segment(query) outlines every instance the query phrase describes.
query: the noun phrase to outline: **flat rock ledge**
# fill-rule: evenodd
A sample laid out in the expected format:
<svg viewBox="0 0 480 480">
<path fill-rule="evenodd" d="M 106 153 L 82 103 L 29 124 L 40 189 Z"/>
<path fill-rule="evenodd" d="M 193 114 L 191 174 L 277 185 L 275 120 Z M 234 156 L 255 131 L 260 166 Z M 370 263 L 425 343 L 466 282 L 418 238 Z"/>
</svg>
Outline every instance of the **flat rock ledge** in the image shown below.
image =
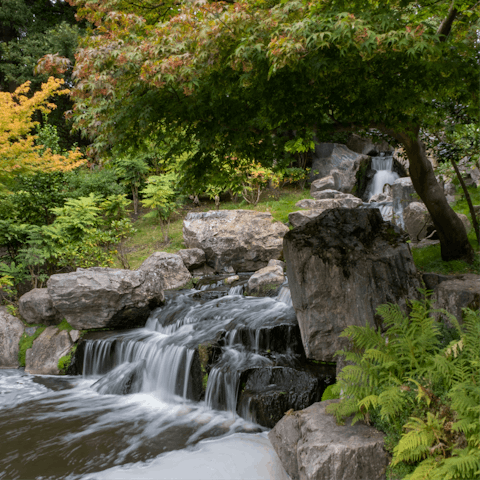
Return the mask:
<svg viewBox="0 0 480 480">
<path fill-rule="evenodd" d="M 384 434 L 359 421 L 353 427 L 349 419 L 343 426 L 337 425 L 335 418 L 325 412 L 325 407 L 329 404 L 339 400 L 329 400 L 314 404 L 303 410 L 284 416 L 270 432 L 268 436 L 285 469 L 290 476 L 292 480 L 385 480 L 388 461 L 388 456 L 384 448 Z"/>
</svg>

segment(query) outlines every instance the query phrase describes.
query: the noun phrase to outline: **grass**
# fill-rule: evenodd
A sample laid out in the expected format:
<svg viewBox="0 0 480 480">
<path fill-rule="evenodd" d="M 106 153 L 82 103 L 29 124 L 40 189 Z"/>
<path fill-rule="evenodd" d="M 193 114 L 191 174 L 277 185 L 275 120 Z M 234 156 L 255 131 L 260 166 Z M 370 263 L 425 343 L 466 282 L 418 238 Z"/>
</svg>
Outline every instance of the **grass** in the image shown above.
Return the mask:
<svg viewBox="0 0 480 480">
<path fill-rule="evenodd" d="M 440 245 L 436 245 L 420 248 L 412 248 L 413 259 L 418 269 L 423 272 L 429 272 L 448 275 L 451 274 L 464 274 L 469 273 L 480 274 L 480 256 L 479 245 L 476 238 L 475 233 L 472 228 L 468 235 L 469 240 L 474 249 L 477 254 L 473 264 L 469 264 L 463 261 L 457 260 L 446 262 L 441 259 Z M 463 193 L 460 193 L 452 207 L 456 213 L 465 214 L 471 220 L 468 204 Z M 480 189 L 472 187 L 468 187 L 473 205 L 480 205 Z"/>
<path fill-rule="evenodd" d="M 140 216 L 134 224 L 136 231 L 134 235 L 125 241 L 124 246 L 127 259 L 131 269 L 136 269 L 152 254 L 157 251 L 162 251 L 175 254 L 180 249 L 186 248 L 183 242 L 183 221 L 186 215 L 191 211 L 201 212 L 215 209 L 215 203 L 203 201 L 200 207 L 194 207 L 192 204 L 181 206 L 173 218 L 169 228 L 169 241 L 165 242 L 162 230 L 157 220 Z M 288 213 L 299 209 L 294 205 L 301 199 L 310 198 L 309 190 L 295 190 L 291 188 L 283 188 L 264 192 L 260 202 L 255 206 L 251 205 L 244 201 L 235 202 L 223 202 L 219 205 L 221 210 L 231 210 L 240 209 L 253 210 L 261 212 L 270 212 L 274 220 L 284 223 L 288 221 Z M 149 211 L 144 210 L 143 215 Z"/>
</svg>

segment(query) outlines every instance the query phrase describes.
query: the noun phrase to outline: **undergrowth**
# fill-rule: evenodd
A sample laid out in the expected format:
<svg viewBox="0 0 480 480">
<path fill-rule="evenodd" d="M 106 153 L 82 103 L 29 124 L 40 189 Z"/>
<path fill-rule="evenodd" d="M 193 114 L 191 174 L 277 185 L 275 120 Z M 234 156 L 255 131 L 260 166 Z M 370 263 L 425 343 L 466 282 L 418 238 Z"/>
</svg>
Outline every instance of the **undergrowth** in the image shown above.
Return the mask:
<svg viewBox="0 0 480 480">
<path fill-rule="evenodd" d="M 29 336 L 24 332 L 21 337 L 19 343 L 19 349 L 18 358 L 20 367 L 25 367 L 26 359 L 26 353 L 28 349 L 32 347 L 34 340 L 39 337 L 42 332 L 48 327 L 43 326 L 37 328 L 33 335 Z"/>
<path fill-rule="evenodd" d="M 332 393 L 343 396 L 341 402 L 327 406 L 327 411 L 336 415 L 338 421 L 342 422 L 348 416 L 353 415 L 353 423 L 361 419 L 386 433 L 385 448 L 393 455 L 388 471 L 388 479 L 421 480 L 472 480 L 480 477 L 480 311 L 465 309 L 462 325 L 453 316 L 442 310 L 454 328 L 449 330 L 450 340 L 446 343 L 441 325 L 432 318 L 429 300 L 411 302 L 411 315 L 404 315 L 397 305 L 389 304 L 380 306 L 377 311 L 382 317 L 387 330 L 383 333 L 370 327 L 349 326 L 342 334 L 353 344 L 352 350 L 337 352 L 353 364 L 345 366 L 337 380 Z"/>
</svg>

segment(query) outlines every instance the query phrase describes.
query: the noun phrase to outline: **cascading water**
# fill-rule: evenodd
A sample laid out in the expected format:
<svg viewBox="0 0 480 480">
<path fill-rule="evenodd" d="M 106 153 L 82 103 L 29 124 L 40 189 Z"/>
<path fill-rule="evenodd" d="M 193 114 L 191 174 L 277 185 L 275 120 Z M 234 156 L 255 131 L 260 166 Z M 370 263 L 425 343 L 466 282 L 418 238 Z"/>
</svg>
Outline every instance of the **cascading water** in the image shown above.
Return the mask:
<svg viewBox="0 0 480 480">
<path fill-rule="evenodd" d="M 279 366 L 297 367 L 300 349 L 298 328 L 288 286 L 282 286 L 276 298 L 244 297 L 243 286 L 226 287 L 221 279 L 210 286 L 168 295 L 166 304 L 152 313 L 143 329 L 120 332 L 99 332 L 84 342 L 83 377 L 33 377 L 14 371 L 0 371 L 0 478 L 137 478 L 146 474 L 152 478 L 238 478 L 240 470 L 242 478 L 288 479 L 271 448 L 263 428 L 256 424 L 249 395 L 240 402 L 239 394 L 245 373 L 259 369 L 278 373 Z M 207 351 L 212 365 L 207 373 L 201 361 Z"/>
<path fill-rule="evenodd" d="M 368 200 L 370 201 L 372 197 L 384 192 L 385 185 L 391 185 L 400 177 L 396 172 L 392 171 L 393 163 L 393 156 L 378 156 L 372 158 L 372 169 L 376 171 L 368 190 Z M 380 204 L 374 204 L 379 208 L 384 220 L 391 220 L 393 215 L 393 207 L 392 202 L 383 202 Z"/>
</svg>

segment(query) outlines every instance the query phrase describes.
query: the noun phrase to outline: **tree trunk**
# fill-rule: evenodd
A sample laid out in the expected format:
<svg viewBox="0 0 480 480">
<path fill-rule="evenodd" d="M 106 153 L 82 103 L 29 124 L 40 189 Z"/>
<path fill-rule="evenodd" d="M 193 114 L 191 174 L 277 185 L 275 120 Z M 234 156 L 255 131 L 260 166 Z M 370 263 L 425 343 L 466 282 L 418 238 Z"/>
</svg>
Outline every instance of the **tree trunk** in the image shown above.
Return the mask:
<svg viewBox="0 0 480 480">
<path fill-rule="evenodd" d="M 474 258 L 474 251 L 468 239 L 466 230 L 461 220 L 449 205 L 444 194 L 443 190 L 436 180 L 433 168 L 427 157 L 424 144 L 418 139 L 418 129 L 413 137 L 406 134 L 397 134 L 396 137 L 403 143 L 410 165 L 410 174 L 414 188 L 424 203 L 430 214 L 440 240 L 442 260 L 447 261 L 461 259 L 471 263 Z"/>
</svg>

